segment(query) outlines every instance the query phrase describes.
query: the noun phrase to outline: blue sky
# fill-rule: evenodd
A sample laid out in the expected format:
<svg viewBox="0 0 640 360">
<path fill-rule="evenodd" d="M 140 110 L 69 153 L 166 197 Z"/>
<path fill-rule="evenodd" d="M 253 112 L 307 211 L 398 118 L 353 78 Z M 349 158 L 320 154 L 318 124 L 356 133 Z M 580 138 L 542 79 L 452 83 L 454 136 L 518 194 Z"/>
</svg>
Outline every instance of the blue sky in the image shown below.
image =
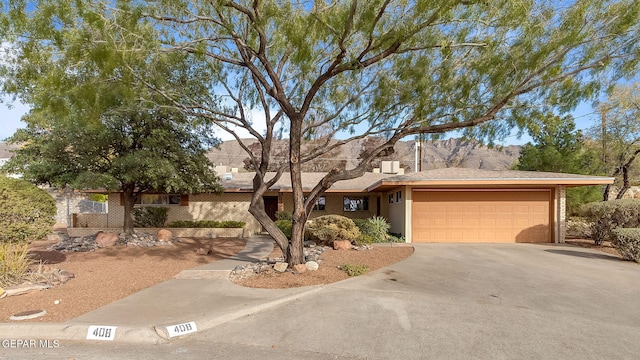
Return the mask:
<svg viewBox="0 0 640 360">
<path fill-rule="evenodd" d="M 29 110 L 28 106 L 22 104 L 17 101 L 12 102 L 10 99 L 4 98 L 0 104 L 0 117 L 1 121 L 0 132 L 0 141 L 4 141 L 8 137 L 12 135 L 17 129 L 25 126 L 25 124 L 19 120 Z M 9 104 L 13 108 L 8 108 Z"/>
</svg>

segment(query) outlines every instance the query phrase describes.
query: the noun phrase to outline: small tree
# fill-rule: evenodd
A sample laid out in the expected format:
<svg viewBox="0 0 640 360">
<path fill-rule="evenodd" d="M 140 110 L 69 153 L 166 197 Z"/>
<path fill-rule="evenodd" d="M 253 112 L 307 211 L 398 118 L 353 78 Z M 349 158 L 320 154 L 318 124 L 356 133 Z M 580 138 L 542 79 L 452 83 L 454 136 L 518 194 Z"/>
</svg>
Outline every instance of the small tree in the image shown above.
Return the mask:
<svg viewBox="0 0 640 360">
<path fill-rule="evenodd" d="M 619 190 L 614 198 L 621 199 L 630 187 L 632 174 L 638 174 L 636 161 L 640 152 L 640 83 L 616 86 L 607 101 L 602 102 L 599 107 L 601 118 L 601 123 L 591 128 L 590 133 L 596 141 L 597 148 L 601 151 L 604 171 L 617 179 L 615 183 Z M 603 199 L 608 201 L 611 186 L 607 185 L 605 189 Z"/>
<path fill-rule="evenodd" d="M 56 205 L 55 201 L 51 195 L 45 191 L 24 180 L 13 179 L 2 176 L 0 178 L 0 242 L 28 242 L 41 239 L 51 232 L 53 226 L 55 221 Z"/>
<path fill-rule="evenodd" d="M 517 170 L 543 171 L 595 175 L 599 173 L 601 164 L 597 152 L 590 147 L 586 145 L 581 131 L 576 131 L 573 117 L 569 115 L 563 117 L 541 113 L 536 113 L 528 127 L 528 131 L 533 141 L 524 145 L 517 161 L 512 167 Z M 575 213 L 580 205 L 598 200 L 601 196 L 603 190 L 599 187 L 577 187 L 567 189 L 567 206 L 570 213 Z"/>
</svg>

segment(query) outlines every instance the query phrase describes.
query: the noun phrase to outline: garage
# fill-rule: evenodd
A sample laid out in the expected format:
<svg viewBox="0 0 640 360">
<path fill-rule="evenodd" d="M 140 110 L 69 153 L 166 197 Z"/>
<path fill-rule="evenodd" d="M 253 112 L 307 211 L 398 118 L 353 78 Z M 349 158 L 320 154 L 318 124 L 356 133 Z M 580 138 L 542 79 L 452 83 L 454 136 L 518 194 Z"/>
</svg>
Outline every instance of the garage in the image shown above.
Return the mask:
<svg viewBox="0 0 640 360">
<path fill-rule="evenodd" d="M 412 225 L 413 242 L 497 242 L 548 243 L 553 241 L 551 221 L 553 198 L 552 189 L 489 189 L 483 190 L 471 189 L 441 190 L 413 188 Z"/>
</svg>

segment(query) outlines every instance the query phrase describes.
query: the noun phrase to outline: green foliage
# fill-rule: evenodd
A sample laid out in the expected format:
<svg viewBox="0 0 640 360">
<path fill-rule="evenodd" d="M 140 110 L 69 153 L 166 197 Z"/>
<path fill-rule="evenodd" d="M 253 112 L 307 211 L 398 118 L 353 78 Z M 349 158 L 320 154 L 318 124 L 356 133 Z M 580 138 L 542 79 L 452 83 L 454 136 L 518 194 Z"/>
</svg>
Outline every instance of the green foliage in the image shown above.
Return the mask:
<svg viewBox="0 0 640 360">
<path fill-rule="evenodd" d="M 6 287 L 18 284 L 22 282 L 28 272 L 33 261 L 28 254 L 28 243 L 17 244 L 13 243 L 0 242 L 0 287 Z"/>
<path fill-rule="evenodd" d="M 591 236 L 596 245 L 601 245 L 603 241 L 611 239 L 611 233 L 614 229 L 621 228 L 633 228 L 640 227 L 640 200 L 630 199 L 624 199 L 622 200 L 616 200 L 587 204 L 582 207 L 581 212 L 586 219 L 591 222 Z"/>
<path fill-rule="evenodd" d="M 620 228 L 612 230 L 612 244 L 619 252 L 623 258 L 623 259 L 633 261 L 640 263 L 640 228 Z"/>
<path fill-rule="evenodd" d="M 0 242 L 28 242 L 41 239 L 51 232 L 53 226 L 55 221 L 56 207 L 55 201 L 52 196 L 45 191 L 25 181 L 21 180 L 4 177 L 0 177 Z"/>
<path fill-rule="evenodd" d="M 220 221 L 203 220 L 199 221 L 175 221 L 169 224 L 168 227 L 173 228 L 243 228 L 246 223 L 241 221 L 234 221 L 230 220 L 224 221 Z"/>
<path fill-rule="evenodd" d="M 340 269 L 346 272 L 350 277 L 357 276 L 361 275 L 367 272 L 368 268 L 366 265 L 360 265 L 345 263 L 340 266 Z"/>
<path fill-rule="evenodd" d="M 346 217 L 338 215 L 325 215 L 312 219 L 307 226 L 307 232 L 310 239 L 325 245 L 330 245 L 335 240 L 348 240 L 353 242 L 358 239 L 360 232 L 354 222 L 350 219 Z"/>
<path fill-rule="evenodd" d="M 603 171 L 616 179 L 614 185 L 618 191 L 612 195 L 617 199 L 621 199 L 632 184 L 631 179 L 637 178 L 640 174 L 640 168 L 637 163 L 637 159 L 640 154 L 640 83 L 626 84 L 616 85 L 610 92 L 607 100 L 600 103 L 599 110 L 601 121 L 597 123 L 589 130 L 594 142 L 594 146 L 604 159 Z M 611 186 L 607 186 L 604 199 L 608 199 Z"/>
<path fill-rule="evenodd" d="M 91 194 L 89 199 L 96 202 L 105 203 L 108 201 L 108 195 L 106 194 Z"/>
<path fill-rule="evenodd" d="M 284 211 L 278 211 L 277 213 L 276 211 L 276 216 L 277 220 L 287 220 L 291 221 L 292 219 L 292 215 L 290 212 Z"/>
<path fill-rule="evenodd" d="M 358 242 L 363 244 L 378 243 L 388 242 L 390 239 L 389 231 L 391 226 L 384 217 L 375 216 L 367 219 L 353 219 L 354 222 L 359 229 L 361 235 L 358 239 Z"/>
<path fill-rule="evenodd" d="M 586 145 L 581 131 L 576 131 L 573 116 L 567 116 L 561 117 L 544 113 L 536 113 L 528 127 L 529 134 L 534 142 L 525 144 L 521 150 L 518 160 L 513 166 L 515 170 L 538 171 L 596 175 L 601 171 L 601 158 L 598 153 Z M 574 215 L 582 204 L 597 201 L 602 198 L 602 188 L 598 186 L 580 187 L 567 189 L 567 210 L 570 215 Z"/>
<path fill-rule="evenodd" d="M 289 219 L 283 219 L 279 220 L 276 220 L 275 223 L 278 227 L 285 235 L 288 239 L 291 239 L 292 233 L 292 221 Z"/>
<path fill-rule="evenodd" d="M 134 225 L 137 227 L 163 227 L 167 220 L 169 208 L 163 207 L 140 207 L 134 209 Z"/>
</svg>

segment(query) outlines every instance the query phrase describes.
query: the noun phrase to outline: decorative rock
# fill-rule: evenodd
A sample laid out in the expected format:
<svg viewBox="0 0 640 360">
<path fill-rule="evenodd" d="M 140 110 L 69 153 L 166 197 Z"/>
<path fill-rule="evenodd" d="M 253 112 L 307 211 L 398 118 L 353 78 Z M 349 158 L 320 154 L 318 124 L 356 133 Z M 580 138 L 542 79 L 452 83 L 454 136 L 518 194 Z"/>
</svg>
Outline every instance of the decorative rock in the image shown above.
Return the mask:
<svg viewBox="0 0 640 360">
<path fill-rule="evenodd" d="M 15 321 L 31 319 L 46 315 L 46 310 L 28 310 L 30 311 L 26 311 L 10 316 L 9 319 Z"/>
<path fill-rule="evenodd" d="M 48 289 L 52 286 L 45 284 L 37 284 L 25 283 L 23 284 L 9 287 L 5 289 L 6 295 L 9 296 L 15 296 L 42 290 Z"/>
<path fill-rule="evenodd" d="M 96 236 L 95 241 L 99 248 L 100 247 L 110 247 L 115 245 L 119 239 L 118 235 L 113 233 L 105 232 L 98 232 Z"/>
<path fill-rule="evenodd" d="M 294 272 L 300 274 L 298 273 L 303 273 L 307 271 L 307 268 L 305 264 L 297 264 L 293 266 L 293 268 Z"/>
<path fill-rule="evenodd" d="M 314 248 L 316 247 L 316 243 L 315 242 L 310 240 L 306 240 L 305 242 L 304 240 L 304 247 L 310 248 Z"/>
<path fill-rule="evenodd" d="M 203 248 L 199 248 L 195 251 L 196 255 L 208 255 L 210 252 L 211 251 Z"/>
<path fill-rule="evenodd" d="M 278 272 L 282 272 L 286 271 L 288 267 L 288 263 L 284 262 L 277 262 L 274 266 L 274 270 Z"/>
<path fill-rule="evenodd" d="M 310 271 L 314 271 L 318 270 L 319 266 L 319 264 L 315 261 L 309 261 L 305 263 L 305 265 L 306 269 Z"/>
<path fill-rule="evenodd" d="M 347 250 L 351 249 L 351 242 L 347 240 L 337 240 L 333 242 L 333 249 L 336 250 Z"/>
<path fill-rule="evenodd" d="M 172 240 L 173 236 L 172 232 L 166 229 L 162 229 L 158 231 L 157 237 L 159 241 L 161 241 L 168 242 Z"/>
</svg>

